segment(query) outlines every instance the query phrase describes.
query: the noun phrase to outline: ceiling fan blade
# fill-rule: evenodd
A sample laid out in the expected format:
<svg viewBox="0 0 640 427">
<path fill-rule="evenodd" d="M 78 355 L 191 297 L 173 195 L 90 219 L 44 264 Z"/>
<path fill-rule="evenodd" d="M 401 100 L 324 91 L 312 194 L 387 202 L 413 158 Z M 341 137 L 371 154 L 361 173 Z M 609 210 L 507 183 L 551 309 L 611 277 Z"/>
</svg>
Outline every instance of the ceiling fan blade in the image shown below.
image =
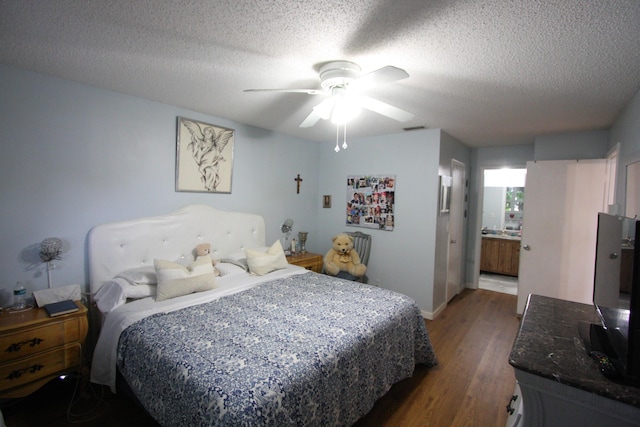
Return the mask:
<svg viewBox="0 0 640 427">
<path fill-rule="evenodd" d="M 323 119 L 330 119 L 331 113 L 336 101 L 335 97 L 331 97 L 324 100 L 313 108 L 319 115 Z"/>
<path fill-rule="evenodd" d="M 364 96 L 359 96 L 359 102 L 362 108 L 375 112 L 400 122 L 405 122 L 414 118 L 414 114 L 398 108 L 389 104 L 376 100 L 376 99 Z"/>
<path fill-rule="evenodd" d="M 311 111 L 311 112 L 299 126 L 299 127 L 304 128 L 311 127 L 315 125 L 321 118 L 319 114 L 314 110 Z"/>
<path fill-rule="evenodd" d="M 270 92 L 293 93 L 303 93 L 313 95 L 323 94 L 324 92 L 323 90 L 315 89 L 247 89 L 243 92 Z"/>
<path fill-rule="evenodd" d="M 390 83 L 407 78 L 409 75 L 405 70 L 392 66 L 386 66 L 384 67 L 361 76 L 348 83 L 347 87 L 350 89 L 355 89 L 360 90 L 375 86 L 377 85 Z"/>
<path fill-rule="evenodd" d="M 331 112 L 335 103 L 335 99 L 331 97 L 324 100 L 313 108 L 312 112 L 308 115 L 306 119 L 301 123 L 299 127 L 311 127 L 315 125 L 320 119 L 325 119 L 325 120 L 330 118 Z"/>
</svg>

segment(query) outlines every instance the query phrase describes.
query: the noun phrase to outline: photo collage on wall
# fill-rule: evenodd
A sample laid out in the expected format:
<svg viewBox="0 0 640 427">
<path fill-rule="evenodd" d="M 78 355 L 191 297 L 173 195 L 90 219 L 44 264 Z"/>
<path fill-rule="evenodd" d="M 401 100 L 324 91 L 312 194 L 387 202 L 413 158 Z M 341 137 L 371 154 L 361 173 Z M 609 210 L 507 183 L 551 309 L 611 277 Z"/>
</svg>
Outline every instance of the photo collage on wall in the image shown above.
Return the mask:
<svg viewBox="0 0 640 427">
<path fill-rule="evenodd" d="M 395 175 L 348 175 L 347 180 L 347 216 L 346 225 L 390 231 L 394 229 L 394 221 L 395 185 L 396 184 Z"/>
</svg>

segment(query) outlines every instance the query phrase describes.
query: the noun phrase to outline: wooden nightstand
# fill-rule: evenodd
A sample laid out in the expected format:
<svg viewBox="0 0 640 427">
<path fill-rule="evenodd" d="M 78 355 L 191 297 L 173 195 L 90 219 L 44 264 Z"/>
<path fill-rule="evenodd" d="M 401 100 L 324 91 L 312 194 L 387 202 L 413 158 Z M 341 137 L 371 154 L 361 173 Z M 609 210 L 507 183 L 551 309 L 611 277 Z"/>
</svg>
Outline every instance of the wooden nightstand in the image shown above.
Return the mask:
<svg viewBox="0 0 640 427">
<path fill-rule="evenodd" d="M 79 302 L 75 302 L 80 309 L 76 312 L 51 318 L 43 308 L 36 308 L 17 313 L 3 312 L 0 316 L 0 398 L 15 398 L 29 395 L 52 379 L 66 372 L 83 369 L 83 345 L 88 331 L 87 308 Z"/>
<path fill-rule="evenodd" d="M 307 252 L 305 253 L 297 253 L 286 257 L 288 262 L 288 263 L 296 265 L 318 273 L 322 272 L 323 262 L 323 255 Z"/>
</svg>

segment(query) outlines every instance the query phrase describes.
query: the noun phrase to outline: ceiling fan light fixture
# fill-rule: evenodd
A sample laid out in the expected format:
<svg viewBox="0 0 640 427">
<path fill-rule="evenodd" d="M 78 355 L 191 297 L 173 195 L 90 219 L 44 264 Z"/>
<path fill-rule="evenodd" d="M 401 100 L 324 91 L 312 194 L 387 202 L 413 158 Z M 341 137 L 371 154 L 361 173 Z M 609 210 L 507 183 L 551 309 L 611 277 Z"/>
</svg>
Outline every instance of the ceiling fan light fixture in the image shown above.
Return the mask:
<svg viewBox="0 0 640 427">
<path fill-rule="evenodd" d="M 337 125 L 342 125 L 352 120 L 358 116 L 362 109 L 357 100 L 353 97 L 346 95 L 337 95 L 336 97 L 334 106 L 331 113 L 331 122 Z"/>
</svg>

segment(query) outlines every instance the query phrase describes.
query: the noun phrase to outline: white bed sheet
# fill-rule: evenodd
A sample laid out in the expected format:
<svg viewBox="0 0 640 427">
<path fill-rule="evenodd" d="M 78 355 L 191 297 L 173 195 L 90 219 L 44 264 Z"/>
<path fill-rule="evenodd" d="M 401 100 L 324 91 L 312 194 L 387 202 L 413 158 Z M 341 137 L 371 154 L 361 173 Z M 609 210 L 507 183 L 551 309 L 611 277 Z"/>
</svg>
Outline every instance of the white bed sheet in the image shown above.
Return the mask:
<svg viewBox="0 0 640 427">
<path fill-rule="evenodd" d="M 213 290 L 191 294 L 167 300 L 156 302 L 154 297 L 149 297 L 133 301 L 123 305 L 105 315 L 99 338 L 94 351 L 91 372 L 91 382 L 109 386 L 114 393 L 116 392 L 116 372 L 117 350 L 120 335 L 127 327 L 144 318 L 159 313 L 171 312 L 190 306 L 204 303 L 248 289 L 262 283 L 278 278 L 307 273 L 306 269 L 290 264 L 286 269 L 278 270 L 262 276 L 254 276 L 247 273 L 230 275 L 216 278 L 217 287 Z"/>
</svg>

